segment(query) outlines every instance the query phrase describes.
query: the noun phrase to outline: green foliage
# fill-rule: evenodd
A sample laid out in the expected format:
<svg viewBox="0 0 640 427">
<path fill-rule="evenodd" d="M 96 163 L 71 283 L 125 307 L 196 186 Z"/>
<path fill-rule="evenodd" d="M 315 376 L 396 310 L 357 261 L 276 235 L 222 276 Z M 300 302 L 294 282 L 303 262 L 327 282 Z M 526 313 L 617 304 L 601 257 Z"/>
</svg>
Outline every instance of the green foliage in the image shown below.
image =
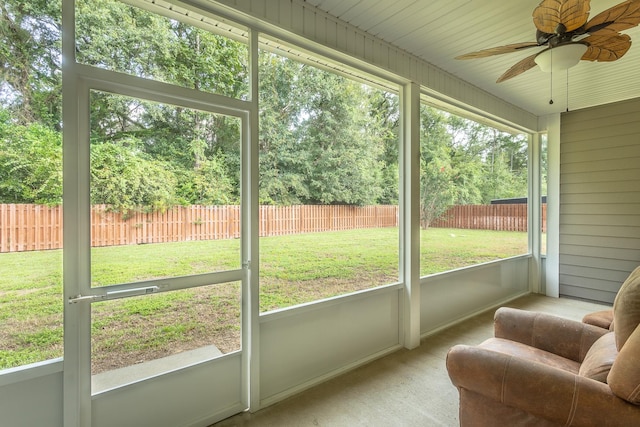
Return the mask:
<svg viewBox="0 0 640 427">
<path fill-rule="evenodd" d="M 0 203 L 25 203 L 58 204 L 62 202 L 62 142 L 60 133 L 47 128 L 36 122 L 25 125 L 16 123 L 12 121 L 7 110 L 0 110 Z"/>
<path fill-rule="evenodd" d="M 163 209 L 173 204 L 225 204 L 237 202 L 239 195 L 239 178 L 240 132 L 238 119 L 117 95 L 93 91 L 91 98 L 92 177 L 92 202 L 110 204 L 114 209 L 126 211 L 143 204 L 147 209 Z M 88 0 L 79 4 L 77 15 L 78 29 L 78 57 L 81 62 L 100 67 L 176 84 L 195 89 L 239 97 L 246 93 L 247 45 L 111 0 Z M 123 145 L 117 151 L 113 145 Z"/>
<path fill-rule="evenodd" d="M 239 173 L 232 170 L 239 170 L 239 119 L 162 104 L 143 101 L 128 97 L 98 92 L 92 92 L 92 156 L 92 176 L 97 179 L 91 184 L 100 186 L 92 194 L 94 203 L 108 203 L 118 210 L 129 210 L 137 201 L 152 209 L 162 209 L 174 204 L 232 204 L 239 199 Z M 112 114 L 112 111 L 137 111 L 135 121 Z M 141 186 L 142 174 L 153 174 L 144 180 L 145 186 Z M 219 130 L 220 135 L 209 132 L 209 128 Z M 119 123 L 115 129 L 111 123 Z M 122 173 L 126 168 L 131 173 Z"/>
<path fill-rule="evenodd" d="M 246 95 L 248 88 L 247 80 L 248 76 L 248 49 L 246 45 L 232 41 L 227 38 L 216 35 L 202 29 L 174 21 L 168 21 L 170 41 L 168 49 L 169 55 L 163 56 L 159 64 L 165 72 L 168 81 L 186 87 L 236 98 Z"/>
<path fill-rule="evenodd" d="M 382 144 L 382 150 L 380 158 L 380 170 L 382 194 L 378 197 L 378 203 L 384 205 L 398 205 L 399 196 L 399 165 L 398 161 L 399 157 L 399 98 L 397 95 L 379 90 L 370 91 L 369 127 L 374 128 L 373 132 L 377 135 Z"/>
<path fill-rule="evenodd" d="M 93 204 L 106 204 L 117 210 L 125 212 L 143 206 L 151 207 L 155 210 L 164 209 L 174 204 L 176 182 L 174 176 L 163 163 L 149 158 L 135 147 L 139 144 L 134 140 L 123 140 L 120 144 L 106 143 L 92 145 L 91 156 L 91 200 Z"/>
<path fill-rule="evenodd" d="M 78 0 L 76 6 L 77 60 L 82 63 L 143 77 L 166 81 L 164 70 L 159 65 L 164 59 L 171 57 L 170 44 L 170 37 L 165 18 L 128 5 L 119 1 L 109 0 Z"/>
<path fill-rule="evenodd" d="M 303 99 L 300 125 L 297 131 L 300 146 L 305 164 L 305 177 L 310 195 L 302 201 L 306 204 L 345 204 L 358 205 L 375 204 L 382 192 L 380 174 L 382 144 L 367 128 L 368 99 L 363 86 L 332 73 L 311 67 L 303 67 L 299 76 L 307 95 Z"/>
<path fill-rule="evenodd" d="M 260 180 L 259 195 L 261 203 L 289 205 L 302 203 L 302 199 L 310 197 L 303 171 L 304 165 L 295 131 L 301 108 L 300 101 L 302 88 L 298 84 L 298 75 L 303 65 L 261 50 L 259 57 L 259 118 Z"/>
<path fill-rule="evenodd" d="M 200 161 L 198 169 L 193 170 L 183 171 L 179 181 L 178 196 L 181 200 L 186 201 L 190 204 L 211 205 L 225 205 L 238 203 L 237 197 L 233 196 L 238 193 L 235 189 L 232 181 L 227 175 L 224 158 L 219 156 L 211 159 L 207 159 Z"/>
<path fill-rule="evenodd" d="M 430 223 L 442 215 L 450 206 L 454 204 L 458 196 L 459 190 L 455 185 L 451 185 L 452 179 L 455 173 L 452 167 L 452 157 L 451 138 L 446 129 L 447 119 L 445 115 L 433 109 L 423 106 L 421 110 L 421 150 L 420 173 L 420 202 L 421 222 L 424 228 L 429 227 Z"/>
<path fill-rule="evenodd" d="M 455 203 L 459 204 L 486 204 L 496 198 L 523 197 L 527 196 L 527 154 L 528 140 L 525 135 L 513 135 L 492 127 L 463 118 L 451 115 L 448 119 L 448 129 L 453 138 L 454 158 L 460 172 L 458 183 L 466 189 Z"/>
<path fill-rule="evenodd" d="M 371 87 L 335 73 L 264 50 L 259 53 L 259 198 L 264 204 L 397 204 L 399 181 L 399 96 Z M 163 209 L 174 204 L 231 204 L 240 200 L 241 119 L 233 117 L 93 90 L 90 99 L 92 202 L 109 204 L 113 210 Z M 3 71 L 1 125 L 0 202 L 61 203 L 60 96 L 60 2 L 7 0 L 0 9 L 0 59 Z M 78 0 L 76 9 L 77 59 L 84 64 L 238 99 L 248 98 L 248 45 L 116 0 Z M 526 195 L 526 139 L 472 121 L 423 106 L 421 130 L 421 202 L 423 223 L 427 225 L 453 204 L 488 203 L 491 199 Z"/>
</svg>

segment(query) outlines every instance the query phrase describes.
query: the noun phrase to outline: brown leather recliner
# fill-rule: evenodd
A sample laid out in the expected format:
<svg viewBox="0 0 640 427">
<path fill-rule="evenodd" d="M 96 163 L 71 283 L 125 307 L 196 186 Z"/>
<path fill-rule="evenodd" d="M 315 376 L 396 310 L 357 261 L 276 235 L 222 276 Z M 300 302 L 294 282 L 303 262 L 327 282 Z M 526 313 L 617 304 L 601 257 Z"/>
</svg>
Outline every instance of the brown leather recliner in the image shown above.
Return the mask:
<svg viewBox="0 0 640 427">
<path fill-rule="evenodd" d="M 450 349 L 447 358 L 447 367 L 450 378 L 460 393 L 460 426 L 640 426 L 640 311 L 640 266 L 627 279 L 616 296 L 613 309 L 615 327 L 613 333 L 603 328 L 546 314 L 507 308 L 499 308 L 495 315 L 495 336 L 477 346 L 457 345 Z"/>
</svg>

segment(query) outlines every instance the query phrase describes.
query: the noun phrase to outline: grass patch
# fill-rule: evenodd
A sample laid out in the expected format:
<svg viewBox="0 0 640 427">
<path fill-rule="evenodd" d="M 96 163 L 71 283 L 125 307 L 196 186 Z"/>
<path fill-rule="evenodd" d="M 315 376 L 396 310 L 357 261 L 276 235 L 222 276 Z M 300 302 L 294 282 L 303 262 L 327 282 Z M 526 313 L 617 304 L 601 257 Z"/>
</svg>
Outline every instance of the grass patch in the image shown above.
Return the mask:
<svg viewBox="0 0 640 427">
<path fill-rule="evenodd" d="M 92 305 L 92 372 L 97 373 L 116 368 L 130 365 L 213 344 L 224 352 L 238 350 L 240 345 L 240 283 L 226 283 L 125 299 L 100 302 Z"/>
<path fill-rule="evenodd" d="M 240 253 L 240 243 L 238 239 L 229 240 L 174 242 L 168 243 L 104 247 L 92 248 L 92 286 L 94 287 L 154 279 L 181 276 L 241 268 Z"/>
<path fill-rule="evenodd" d="M 515 232 L 476 230 L 445 229 L 436 228 L 421 231 L 420 270 L 421 276 L 505 258 L 526 253 L 528 244 L 526 232 Z"/>
<path fill-rule="evenodd" d="M 230 283 L 92 304 L 92 369 L 94 373 L 129 365 L 214 343 L 223 353 L 240 349 L 240 283 Z M 264 312 L 398 281 L 398 230 L 394 228 L 356 230 L 260 238 L 260 310 Z M 62 356 L 62 250 L 0 254 L 0 369 Z M 170 243 L 96 248 L 92 249 L 92 287 L 240 268 L 239 240 Z M 527 233 L 442 229 L 430 229 L 421 231 L 421 275 L 430 274 L 525 253 L 527 249 Z"/>
<path fill-rule="evenodd" d="M 262 238 L 260 242 L 260 308 L 262 312 L 330 297 L 395 282 L 399 278 L 398 261 L 398 250 L 399 244 L 397 228 L 366 229 L 319 233 L 310 235 L 297 235 Z M 434 229 L 421 230 L 421 253 L 420 258 L 421 276 L 522 254 L 527 252 L 527 234 L 520 232 L 505 232 L 478 230 Z"/>
</svg>

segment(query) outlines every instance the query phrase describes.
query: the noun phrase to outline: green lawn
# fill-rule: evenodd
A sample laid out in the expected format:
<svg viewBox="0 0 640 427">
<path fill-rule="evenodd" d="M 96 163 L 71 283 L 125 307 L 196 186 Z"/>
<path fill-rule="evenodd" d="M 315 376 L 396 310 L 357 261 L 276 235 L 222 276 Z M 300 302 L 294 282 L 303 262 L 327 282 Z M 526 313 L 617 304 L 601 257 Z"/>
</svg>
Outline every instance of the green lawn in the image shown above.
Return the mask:
<svg viewBox="0 0 640 427">
<path fill-rule="evenodd" d="M 240 292 L 238 282 L 141 297 L 97 303 L 92 306 L 92 340 L 94 373 L 213 343 L 225 353 L 239 348 L 240 324 L 239 318 Z M 394 228 L 344 231 L 260 238 L 260 304 L 262 312 L 398 281 L 398 231 Z M 62 356 L 62 250 L 0 254 L 0 369 Z M 96 248 L 92 251 L 92 287 L 162 277 L 169 277 L 239 268 L 239 240 L 219 241 L 203 241 Z M 444 229 L 428 229 L 421 233 L 421 274 L 424 275 L 525 253 L 527 242 L 526 233 Z"/>
</svg>

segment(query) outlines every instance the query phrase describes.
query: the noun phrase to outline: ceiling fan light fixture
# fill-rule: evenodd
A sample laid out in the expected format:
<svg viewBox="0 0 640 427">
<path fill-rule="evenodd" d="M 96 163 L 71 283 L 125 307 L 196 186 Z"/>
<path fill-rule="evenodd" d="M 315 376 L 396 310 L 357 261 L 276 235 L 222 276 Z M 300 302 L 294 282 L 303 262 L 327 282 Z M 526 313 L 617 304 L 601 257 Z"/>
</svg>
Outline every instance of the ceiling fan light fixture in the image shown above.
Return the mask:
<svg viewBox="0 0 640 427">
<path fill-rule="evenodd" d="M 580 43 L 566 43 L 550 48 L 544 50 L 537 55 L 534 60 L 541 70 L 546 72 L 566 70 L 578 64 L 580 60 L 587 50 L 587 45 Z"/>
</svg>

